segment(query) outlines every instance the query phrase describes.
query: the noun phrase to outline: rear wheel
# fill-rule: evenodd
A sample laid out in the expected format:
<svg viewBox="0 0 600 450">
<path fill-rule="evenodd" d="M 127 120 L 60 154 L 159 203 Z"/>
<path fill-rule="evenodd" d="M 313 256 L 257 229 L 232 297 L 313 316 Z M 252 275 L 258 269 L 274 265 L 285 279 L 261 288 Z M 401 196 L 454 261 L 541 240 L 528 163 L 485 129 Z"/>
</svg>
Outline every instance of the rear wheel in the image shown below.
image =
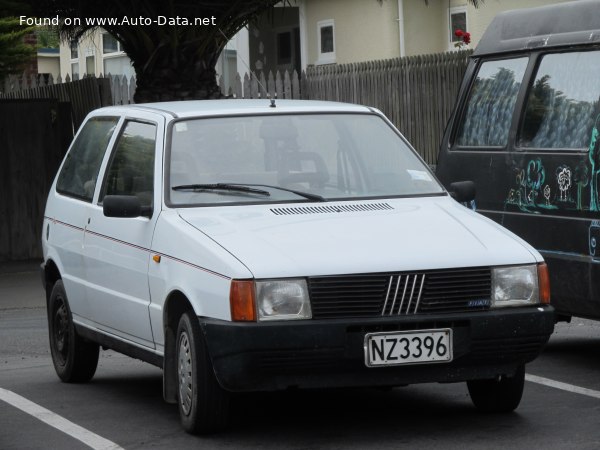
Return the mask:
<svg viewBox="0 0 600 450">
<path fill-rule="evenodd" d="M 500 413 L 510 412 L 517 408 L 521 400 L 523 391 L 525 370 L 522 364 L 513 376 L 509 377 L 504 376 L 499 379 L 479 380 L 475 380 L 467 381 L 468 390 L 472 400 L 477 409 L 485 412 Z"/>
<path fill-rule="evenodd" d="M 197 318 L 193 313 L 188 312 L 183 314 L 179 322 L 176 345 L 177 357 L 178 401 L 180 417 L 183 428 L 188 432 L 194 434 L 207 434 L 217 432 L 226 428 L 229 408 L 229 394 L 221 387 L 216 379 L 211 361 Z"/>
<path fill-rule="evenodd" d="M 51 354 L 56 373 L 63 382 L 85 382 L 90 380 L 96 372 L 99 355 L 99 346 L 78 336 L 74 327 L 65 289 L 62 280 L 57 280 L 53 287 L 48 301 L 48 324 Z"/>
</svg>

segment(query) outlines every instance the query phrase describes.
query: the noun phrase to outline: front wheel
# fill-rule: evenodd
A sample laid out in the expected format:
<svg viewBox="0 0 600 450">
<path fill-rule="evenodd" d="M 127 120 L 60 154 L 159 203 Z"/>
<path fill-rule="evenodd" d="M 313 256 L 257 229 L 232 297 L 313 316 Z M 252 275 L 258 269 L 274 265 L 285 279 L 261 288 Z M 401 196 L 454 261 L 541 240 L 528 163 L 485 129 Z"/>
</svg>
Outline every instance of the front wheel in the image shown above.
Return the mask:
<svg viewBox="0 0 600 450">
<path fill-rule="evenodd" d="M 504 376 L 499 379 L 473 380 L 467 382 L 468 389 L 473 403 L 480 411 L 496 413 L 506 413 L 515 410 L 518 406 L 521 400 L 523 391 L 525 374 L 524 365 L 521 365 L 513 376 L 509 377 Z"/>
<path fill-rule="evenodd" d="M 96 372 L 99 356 L 99 346 L 78 336 L 74 327 L 65 289 L 62 280 L 57 280 L 53 287 L 48 302 L 48 322 L 50 345 L 52 360 L 57 374 L 63 382 L 85 382 L 90 380 Z"/>
<path fill-rule="evenodd" d="M 176 345 L 177 353 L 178 403 L 182 426 L 188 432 L 194 434 L 208 434 L 223 430 L 227 426 L 229 406 L 229 394 L 219 384 L 215 376 L 213 366 L 196 316 L 191 311 L 183 314 L 179 322 Z"/>
</svg>

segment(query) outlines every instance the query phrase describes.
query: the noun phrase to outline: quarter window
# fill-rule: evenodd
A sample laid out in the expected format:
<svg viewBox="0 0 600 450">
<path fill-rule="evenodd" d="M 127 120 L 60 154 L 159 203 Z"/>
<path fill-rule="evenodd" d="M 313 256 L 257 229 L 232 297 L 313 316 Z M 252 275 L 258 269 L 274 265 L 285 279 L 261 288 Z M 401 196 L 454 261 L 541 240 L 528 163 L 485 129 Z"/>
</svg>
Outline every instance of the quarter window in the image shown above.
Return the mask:
<svg viewBox="0 0 600 450">
<path fill-rule="evenodd" d="M 457 145 L 462 146 L 487 147 L 502 147 L 506 146 L 518 92 L 520 88 L 528 61 L 527 57 L 514 59 L 487 61 L 481 65 L 472 87 L 457 137 Z"/>
<path fill-rule="evenodd" d="M 108 169 L 103 194 L 100 200 L 106 195 L 134 195 L 140 198 L 142 206 L 152 206 L 154 178 L 154 161 L 156 134 L 156 125 L 152 124 L 130 121 L 126 125 L 123 132 L 119 138 Z"/>
<path fill-rule="evenodd" d="M 70 151 L 67 156 L 57 181 L 57 191 L 62 194 L 82 199 L 91 202 L 94 192 L 100 166 L 108 144 L 118 121 L 117 117 L 96 117 L 88 120 L 78 135 Z"/>
<path fill-rule="evenodd" d="M 545 55 L 540 63 L 535 80 L 529 90 L 526 109 L 520 129 L 518 144 L 522 147 L 546 149 L 585 149 L 589 144 L 593 127 L 600 114 L 600 85 L 597 80 L 600 69 L 600 51 L 589 51 Z"/>
</svg>

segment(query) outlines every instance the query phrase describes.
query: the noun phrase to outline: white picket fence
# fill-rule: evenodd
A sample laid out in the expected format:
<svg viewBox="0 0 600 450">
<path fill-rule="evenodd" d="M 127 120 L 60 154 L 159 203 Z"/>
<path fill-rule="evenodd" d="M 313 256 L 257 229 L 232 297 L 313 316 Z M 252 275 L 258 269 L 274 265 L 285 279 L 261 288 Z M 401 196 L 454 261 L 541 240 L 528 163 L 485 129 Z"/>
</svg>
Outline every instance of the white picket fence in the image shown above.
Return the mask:
<svg viewBox="0 0 600 450">
<path fill-rule="evenodd" d="M 286 71 L 282 74 L 279 70 L 274 74 L 270 70 L 266 77 L 264 72 L 250 75 L 247 73 L 242 77 L 237 73 L 233 85 L 229 88 L 228 92 L 221 92 L 226 96 L 234 98 L 254 99 L 261 98 L 298 99 L 303 98 L 301 86 L 306 77 L 304 71 L 300 77 L 298 73 L 295 69 L 292 73 Z M 222 75 L 218 80 L 218 84 L 220 87 L 224 86 L 224 80 Z"/>
</svg>

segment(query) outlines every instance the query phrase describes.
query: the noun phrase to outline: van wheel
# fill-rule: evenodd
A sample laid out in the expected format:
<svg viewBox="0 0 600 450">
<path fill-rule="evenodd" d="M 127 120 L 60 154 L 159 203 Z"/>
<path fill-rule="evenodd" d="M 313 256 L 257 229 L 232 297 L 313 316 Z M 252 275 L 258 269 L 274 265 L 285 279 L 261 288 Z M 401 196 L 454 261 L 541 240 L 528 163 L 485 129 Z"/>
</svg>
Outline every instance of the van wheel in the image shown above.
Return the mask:
<svg viewBox="0 0 600 450">
<path fill-rule="evenodd" d="M 182 315 L 178 326 L 176 346 L 177 352 L 178 405 L 182 426 L 190 434 L 208 434 L 220 431 L 226 428 L 229 408 L 229 394 L 218 383 L 197 318 L 192 312 L 187 312 Z"/>
<path fill-rule="evenodd" d="M 48 303 L 48 324 L 51 355 L 56 372 L 60 379 L 65 382 L 85 382 L 90 380 L 94 375 L 97 367 L 99 355 L 99 346 L 78 336 L 74 327 L 65 289 L 62 280 L 57 280 L 53 286 Z"/>
<path fill-rule="evenodd" d="M 517 408 L 521 400 L 523 391 L 525 370 L 524 365 L 520 365 L 513 377 L 503 377 L 498 380 L 497 379 L 475 380 L 467 381 L 468 390 L 472 400 L 477 409 L 484 412 L 499 413 L 505 413 L 510 412 Z"/>
</svg>

